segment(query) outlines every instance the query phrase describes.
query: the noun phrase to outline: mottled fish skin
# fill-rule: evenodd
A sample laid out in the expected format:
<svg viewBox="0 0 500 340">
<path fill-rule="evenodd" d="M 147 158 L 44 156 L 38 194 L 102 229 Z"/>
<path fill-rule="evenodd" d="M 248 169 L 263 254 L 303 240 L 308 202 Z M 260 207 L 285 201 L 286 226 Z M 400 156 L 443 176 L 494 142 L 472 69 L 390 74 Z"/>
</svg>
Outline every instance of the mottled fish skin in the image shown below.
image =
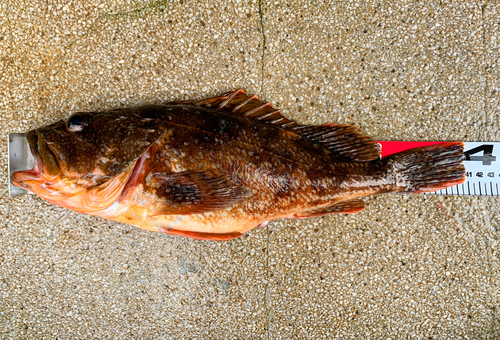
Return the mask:
<svg viewBox="0 0 500 340">
<path fill-rule="evenodd" d="M 144 108 L 143 115 L 167 116 L 168 125 L 165 134 L 152 146 L 143 166 L 144 170 L 138 185 L 128 191 L 113 208 L 110 216 L 100 215 L 109 218 L 120 210 L 120 221 L 152 230 L 175 229 L 221 234 L 236 231 L 243 233 L 263 222 L 271 219 L 293 217 L 294 213 L 330 203 L 336 200 L 344 200 L 392 190 L 393 186 L 380 165 L 360 164 L 338 161 L 335 155 L 294 133 L 274 126 L 256 122 L 250 118 L 240 117 L 204 108 L 181 105 L 168 106 L 157 106 Z M 165 193 L 166 189 L 155 181 L 156 174 L 168 175 L 188 171 L 202 172 L 207 171 L 223 175 L 231 182 L 230 190 L 236 190 L 243 198 L 229 207 L 217 211 L 200 214 L 180 214 L 172 208 L 173 201 Z"/>
<path fill-rule="evenodd" d="M 88 122 L 78 133 L 68 132 L 68 122 L 63 121 L 29 132 L 30 145 L 38 160 L 35 170 L 14 174 L 13 183 L 36 193 L 49 201 L 74 210 L 133 225 L 144 229 L 201 239 L 221 240 L 234 238 L 273 219 L 314 217 L 334 213 L 353 213 L 364 209 L 364 204 L 359 198 L 374 194 L 402 191 L 416 192 L 437 190 L 463 181 L 462 148 L 456 143 L 445 148 L 422 150 L 424 161 L 410 153 L 385 160 L 378 160 L 378 146 L 351 126 L 329 124 L 317 127 L 301 126 L 281 116 L 279 112 L 238 90 L 200 102 L 173 103 L 87 114 Z M 443 178 L 432 177 L 429 186 L 422 185 L 432 165 L 428 160 L 441 153 L 447 151 L 440 157 L 446 162 Z M 417 169 L 423 167 L 426 171 L 409 174 L 404 168 L 407 163 Z"/>
</svg>

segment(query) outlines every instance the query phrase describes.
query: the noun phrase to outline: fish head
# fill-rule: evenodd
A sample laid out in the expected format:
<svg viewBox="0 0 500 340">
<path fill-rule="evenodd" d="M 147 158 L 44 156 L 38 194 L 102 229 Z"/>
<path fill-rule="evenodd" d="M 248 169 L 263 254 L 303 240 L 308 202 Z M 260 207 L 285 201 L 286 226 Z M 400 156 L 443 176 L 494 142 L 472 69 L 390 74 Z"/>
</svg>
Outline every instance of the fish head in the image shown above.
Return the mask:
<svg viewBox="0 0 500 340">
<path fill-rule="evenodd" d="M 26 135 L 31 153 L 35 159 L 35 167 L 30 170 L 14 172 L 11 179 L 13 184 L 28 190 L 53 203 L 81 212 L 91 214 L 107 208 L 118 198 L 137 161 L 162 134 L 162 130 L 157 119 L 145 118 L 132 109 L 121 109 L 100 113 L 76 112 L 67 119 L 30 131 Z"/>
</svg>

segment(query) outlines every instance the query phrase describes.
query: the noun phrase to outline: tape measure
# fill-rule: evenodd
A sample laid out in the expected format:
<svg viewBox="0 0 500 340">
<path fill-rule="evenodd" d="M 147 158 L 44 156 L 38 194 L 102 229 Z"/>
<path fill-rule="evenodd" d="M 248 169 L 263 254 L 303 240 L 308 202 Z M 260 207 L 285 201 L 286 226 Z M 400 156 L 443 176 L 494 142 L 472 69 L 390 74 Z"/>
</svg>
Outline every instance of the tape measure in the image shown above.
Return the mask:
<svg viewBox="0 0 500 340">
<path fill-rule="evenodd" d="M 464 164 L 466 168 L 466 181 L 461 184 L 431 193 L 424 193 L 428 195 L 443 195 L 500 196 L 500 142 L 464 142 L 465 147 L 464 156 L 465 154 Z M 379 141 L 382 148 L 382 158 L 398 152 L 418 147 L 442 143 L 443 142 L 399 142 Z"/>
<path fill-rule="evenodd" d="M 465 158 L 464 162 L 466 169 L 466 181 L 462 184 L 432 193 L 425 193 L 432 195 L 468 195 L 491 196 L 500 196 L 500 142 L 464 142 L 465 146 Z M 9 192 L 11 199 L 24 194 L 28 192 L 13 185 L 10 181 L 10 177 L 15 171 L 31 169 L 35 166 L 35 161 L 29 150 L 29 147 L 24 133 L 10 133 L 8 141 L 9 153 Z M 380 141 L 381 148 L 382 152 L 381 157 L 383 158 L 395 153 L 418 147 L 442 143 L 444 142 L 412 142 L 390 141 Z"/>
</svg>

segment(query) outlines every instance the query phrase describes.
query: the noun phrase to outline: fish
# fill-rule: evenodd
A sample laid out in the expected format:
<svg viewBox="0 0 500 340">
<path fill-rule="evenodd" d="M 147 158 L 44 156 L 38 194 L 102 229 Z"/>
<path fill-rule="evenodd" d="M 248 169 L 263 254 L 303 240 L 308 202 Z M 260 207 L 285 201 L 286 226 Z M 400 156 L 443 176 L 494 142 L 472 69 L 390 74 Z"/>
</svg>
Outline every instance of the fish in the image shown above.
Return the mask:
<svg viewBox="0 0 500 340">
<path fill-rule="evenodd" d="M 277 219 L 304 219 L 339 213 L 358 213 L 366 207 L 362 197 L 386 193 L 417 193 L 432 192 L 465 182 L 465 168 L 463 164 L 463 142 L 450 142 L 407 150 L 382 159 L 380 145 L 354 126 L 342 124 L 304 125 L 286 117 L 267 103 L 238 89 L 219 96 L 197 101 L 182 101 L 97 112 L 76 112 L 66 119 L 30 131 L 25 135 L 36 164 L 33 169 L 13 172 L 11 180 L 14 185 L 30 191 L 49 202 L 78 212 L 124 223 L 147 230 L 202 240 L 228 240 L 236 238 L 257 227 L 265 227 L 269 221 Z"/>
</svg>

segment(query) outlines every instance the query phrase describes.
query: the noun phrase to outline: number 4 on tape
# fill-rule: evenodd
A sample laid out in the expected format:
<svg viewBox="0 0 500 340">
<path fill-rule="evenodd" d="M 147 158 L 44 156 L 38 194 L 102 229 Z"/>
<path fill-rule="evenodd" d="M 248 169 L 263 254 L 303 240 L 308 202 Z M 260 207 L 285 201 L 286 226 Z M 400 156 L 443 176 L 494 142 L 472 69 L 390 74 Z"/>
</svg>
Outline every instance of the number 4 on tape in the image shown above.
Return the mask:
<svg viewBox="0 0 500 340">
<path fill-rule="evenodd" d="M 442 190 L 432 193 L 426 194 L 449 195 L 469 195 L 492 196 L 500 196 L 500 142 L 464 142 L 465 148 L 464 157 L 465 155 L 464 164 L 466 168 L 466 180 L 464 183 Z M 381 141 L 380 144 L 382 148 L 382 158 L 401 151 L 418 147 L 442 143 L 443 142 L 403 142 Z"/>
<path fill-rule="evenodd" d="M 481 145 L 472 149 L 464 151 L 465 159 L 467 161 L 481 161 L 483 166 L 484 165 L 491 165 L 493 164 L 491 163 L 496 161 L 496 156 L 493 155 L 493 149 L 494 145 L 492 144 L 483 144 Z M 483 151 L 483 155 L 477 156 L 472 156 L 479 153 Z"/>
</svg>

